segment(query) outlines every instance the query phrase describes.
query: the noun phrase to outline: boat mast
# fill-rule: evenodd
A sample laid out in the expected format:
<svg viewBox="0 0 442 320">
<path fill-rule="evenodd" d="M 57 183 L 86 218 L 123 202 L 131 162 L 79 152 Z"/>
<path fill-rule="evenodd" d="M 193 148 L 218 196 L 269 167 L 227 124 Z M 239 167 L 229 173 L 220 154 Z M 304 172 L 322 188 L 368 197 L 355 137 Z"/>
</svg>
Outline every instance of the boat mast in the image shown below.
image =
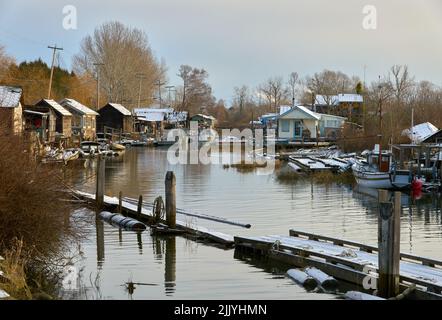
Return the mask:
<svg viewBox="0 0 442 320">
<path fill-rule="evenodd" d="M 379 160 L 378 158 L 379 166 L 379 171 L 381 171 L 382 153 L 382 149 L 381 145 L 382 141 L 382 91 L 381 78 L 379 75 L 379 82 L 378 86 L 379 94 Z"/>
</svg>

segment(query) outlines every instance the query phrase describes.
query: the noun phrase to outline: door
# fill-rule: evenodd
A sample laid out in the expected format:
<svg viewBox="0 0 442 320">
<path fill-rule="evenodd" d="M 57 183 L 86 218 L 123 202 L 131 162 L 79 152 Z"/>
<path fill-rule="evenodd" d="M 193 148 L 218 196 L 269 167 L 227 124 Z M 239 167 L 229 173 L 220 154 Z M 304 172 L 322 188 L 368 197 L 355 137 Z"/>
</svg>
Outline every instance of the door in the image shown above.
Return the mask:
<svg viewBox="0 0 442 320">
<path fill-rule="evenodd" d="M 301 139 L 302 137 L 302 121 L 297 120 L 295 121 L 294 122 L 294 138 L 297 139 Z"/>
</svg>

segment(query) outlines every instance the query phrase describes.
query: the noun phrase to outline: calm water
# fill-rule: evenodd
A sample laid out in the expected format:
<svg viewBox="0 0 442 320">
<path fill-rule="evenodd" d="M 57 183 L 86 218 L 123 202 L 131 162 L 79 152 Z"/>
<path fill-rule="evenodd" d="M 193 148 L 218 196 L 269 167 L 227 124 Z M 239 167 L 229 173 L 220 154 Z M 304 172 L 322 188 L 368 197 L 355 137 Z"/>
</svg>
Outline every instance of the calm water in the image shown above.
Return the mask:
<svg viewBox="0 0 442 320">
<path fill-rule="evenodd" d="M 259 175 L 255 173 L 240 173 L 235 169 L 224 169 L 222 165 L 169 165 L 166 158 L 167 149 L 135 148 L 126 151 L 124 157 L 106 162 L 106 194 L 117 196 L 120 190 L 127 196 L 136 198 L 141 194 L 146 201 L 152 202 L 155 197 L 164 194 L 164 177 L 167 170 L 174 170 L 177 181 L 177 207 L 218 216 L 252 224 L 252 229 L 247 229 L 185 217 L 178 214 L 178 219 L 234 235 L 287 235 L 290 228 L 373 244 L 377 244 L 377 205 L 376 192 L 352 190 L 351 186 L 333 184 L 325 186 L 306 181 L 291 183 L 280 183 L 274 175 Z M 305 291 L 283 276 L 288 266 L 270 266 L 261 262 L 235 256 L 234 250 L 225 250 L 191 241 L 181 237 L 172 238 L 151 236 L 148 230 L 140 235 L 132 232 L 121 231 L 105 223 L 92 219 L 87 231 L 88 237 L 80 245 L 81 257 L 75 266 L 80 270 L 80 291 L 67 292 L 66 297 L 100 299 L 336 299 L 334 295 Z M 441 197 L 425 197 L 416 201 L 404 195 L 402 199 L 401 240 L 401 251 L 442 259 L 442 240 Z M 87 168 L 76 172 L 74 182 L 81 190 L 94 192 L 94 176 L 95 164 L 91 163 Z M 131 295 L 123 284 L 130 281 L 146 284 L 137 286 Z M 93 217 L 94 213 L 84 210 L 80 214 Z"/>
</svg>

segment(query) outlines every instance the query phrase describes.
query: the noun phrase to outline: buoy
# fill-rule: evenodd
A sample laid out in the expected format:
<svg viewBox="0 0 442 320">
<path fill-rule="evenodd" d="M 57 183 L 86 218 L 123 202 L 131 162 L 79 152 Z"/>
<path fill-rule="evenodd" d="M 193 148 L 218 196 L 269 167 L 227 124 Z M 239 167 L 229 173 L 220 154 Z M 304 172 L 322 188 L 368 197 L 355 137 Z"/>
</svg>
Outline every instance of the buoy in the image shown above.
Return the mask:
<svg viewBox="0 0 442 320">
<path fill-rule="evenodd" d="M 296 282 L 306 287 L 312 288 L 316 287 L 317 283 L 315 279 L 310 276 L 306 273 L 298 269 L 291 269 L 287 271 L 287 275 L 291 278 Z"/>
<path fill-rule="evenodd" d="M 329 289 L 335 288 L 339 285 L 336 279 L 328 275 L 320 270 L 313 267 L 310 267 L 305 269 L 305 273 L 306 273 L 314 279 L 324 288 L 331 288 Z"/>
<path fill-rule="evenodd" d="M 147 228 L 146 225 L 135 219 L 123 216 L 123 215 L 111 213 L 111 212 L 104 211 L 99 214 L 100 218 L 112 224 L 118 225 L 118 226 L 127 230 L 139 231 L 143 231 Z"/>
</svg>

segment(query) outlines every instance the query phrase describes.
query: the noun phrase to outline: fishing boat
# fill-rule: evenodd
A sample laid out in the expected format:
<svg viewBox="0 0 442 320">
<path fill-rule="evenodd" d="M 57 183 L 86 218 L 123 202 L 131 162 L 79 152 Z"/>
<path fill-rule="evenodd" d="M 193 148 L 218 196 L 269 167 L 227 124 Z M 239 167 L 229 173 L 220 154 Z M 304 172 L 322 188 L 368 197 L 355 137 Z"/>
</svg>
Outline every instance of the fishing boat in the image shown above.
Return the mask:
<svg viewBox="0 0 442 320">
<path fill-rule="evenodd" d="M 69 161 L 77 160 L 79 158 L 80 154 L 80 153 L 79 149 L 73 148 L 68 149 L 64 150 L 63 155 L 63 160 L 66 164 Z"/>
<path fill-rule="evenodd" d="M 80 153 L 81 157 L 94 157 L 99 154 L 101 153 L 100 146 L 101 148 L 101 144 L 97 142 L 89 141 L 85 141 L 80 144 Z"/>
<path fill-rule="evenodd" d="M 413 178 L 409 170 L 397 170 L 392 160 L 393 156 L 391 152 L 386 150 L 380 151 L 378 144 L 373 151 L 366 151 L 362 154 L 366 156 L 366 160 L 355 160 L 355 162 L 352 166 L 352 171 L 357 184 L 363 187 L 381 189 L 402 189 L 410 187 L 412 182 Z"/>
</svg>

